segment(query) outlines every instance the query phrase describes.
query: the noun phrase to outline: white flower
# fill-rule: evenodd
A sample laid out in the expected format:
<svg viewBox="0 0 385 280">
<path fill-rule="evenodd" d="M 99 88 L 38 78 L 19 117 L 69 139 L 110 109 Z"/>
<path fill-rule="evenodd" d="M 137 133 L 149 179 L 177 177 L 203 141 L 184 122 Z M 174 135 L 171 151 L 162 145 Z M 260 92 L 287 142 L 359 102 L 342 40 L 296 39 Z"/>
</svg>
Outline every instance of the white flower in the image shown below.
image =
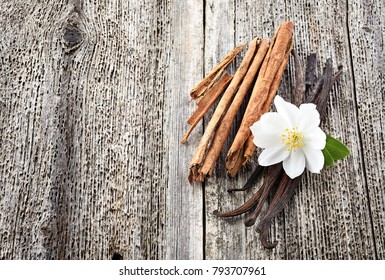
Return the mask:
<svg viewBox="0 0 385 280">
<path fill-rule="evenodd" d="M 277 112 L 268 112 L 261 116 L 260 120 L 251 126 L 251 130 L 254 137 L 254 141 L 255 145 L 264 149 L 258 159 L 260 165 L 267 166 L 275 164 L 283 161 L 283 167 L 287 175 L 292 179 L 302 174 L 306 166 L 309 171 L 315 173 L 319 173 L 324 164 L 324 157 L 322 151 L 326 144 L 326 134 L 319 128 L 320 120 L 320 115 L 316 109 L 316 105 L 311 103 L 306 104 L 302 104 L 299 108 L 292 104 L 283 100 L 280 96 L 276 96 L 274 102 Z"/>
</svg>

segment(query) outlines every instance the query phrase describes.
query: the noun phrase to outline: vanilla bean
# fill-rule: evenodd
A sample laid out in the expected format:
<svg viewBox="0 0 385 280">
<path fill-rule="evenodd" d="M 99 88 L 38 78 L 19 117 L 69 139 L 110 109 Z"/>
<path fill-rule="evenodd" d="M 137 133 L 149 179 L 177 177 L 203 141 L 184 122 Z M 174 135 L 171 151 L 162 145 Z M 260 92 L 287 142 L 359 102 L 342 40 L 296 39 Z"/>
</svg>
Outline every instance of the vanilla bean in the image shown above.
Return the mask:
<svg viewBox="0 0 385 280">
<path fill-rule="evenodd" d="M 329 98 L 330 91 L 332 87 L 333 74 L 332 63 L 332 59 L 331 58 L 327 59 L 326 64 L 323 71 L 323 80 L 324 80 L 322 88 L 319 94 L 315 95 L 314 98 L 314 102 L 311 102 L 317 105 L 317 110 L 319 111 L 321 119 L 322 119 L 326 116 L 327 102 Z"/>
<path fill-rule="evenodd" d="M 294 194 L 296 190 L 302 179 L 302 176 L 299 176 L 293 179 L 291 179 L 285 174 L 281 178 L 280 185 L 278 186 L 282 186 L 280 191 L 279 193 L 277 189 L 278 196 L 274 202 L 272 208 L 268 210 L 268 214 L 264 216 L 264 217 L 260 222 L 257 228 L 258 230 L 259 225 L 263 225 L 264 224 L 268 221 L 275 217 L 282 211 L 284 207 L 288 202 Z"/>
<path fill-rule="evenodd" d="M 294 103 L 297 107 L 298 106 L 303 103 L 303 99 L 306 89 L 304 73 L 300 60 L 296 51 L 293 48 L 292 53 L 294 57 L 295 71 L 295 86 L 293 94 Z"/>
<path fill-rule="evenodd" d="M 255 207 L 256 210 L 254 210 L 251 219 L 255 216 L 254 223 L 250 218 L 248 223 L 254 224 L 256 219 L 262 208 L 263 204 L 271 190 L 271 189 L 279 179 L 282 172 L 282 164 L 275 164 L 277 165 L 270 166 L 267 172 L 271 175 L 264 182 L 260 189 L 249 199 L 245 203 L 239 207 L 233 210 L 225 212 L 214 211 L 213 214 L 220 217 L 231 217 L 243 214 L 251 210 Z M 254 173 L 259 173 L 258 176 L 262 172 L 264 168 L 263 167 L 255 169 Z"/>
<path fill-rule="evenodd" d="M 305 80 L 307 91 L 309 91 L 314 84 L 315 78 L 316 78 L 316 74 L 317 58 L 315 53 L 311 53 L 307 58 L 306 71 L 305 76 Z"/>
<path fill-rule="evenodd" d="M 277 241 L 270 243 L 267 242 L 268 234 L 268 230 L 270 226 L 272 219 L 276 217 L 284 208 L 286 204 L 287 204 L 294 194 L 302 178 L 302 175 L 295 178 L 291 179 L 285 174 L 283 174 L 276 192 L 274 196 L 264 217 L 261 219 L 256 228 L 256 231 L 260 233 L 260 238 L 261 242 L 265 248 L 273 249 L 278 243 Z"/>
<path fill-rule="evenodd" d="M 280 209 L 283 203 L 282 203 L 281 199 L 287 190 L 287 185 L 291 184 L 292 182 L 298 178 L 299 178 L 298 182 L 299 184 L 301 176 L 296 177 L 295 179 L 291 179 L 284 173 L 279 183 L 275 194 L 274 195 L 272 200 L 267 211 L 267 213 L 264 218 L 260 221 L 259 225 L 264 225 L 264 221 L 266 221 L 270 219 L 275 215 L 273 214 L 277 214 L 283 209 Z"/>
<path fill-rule="evenodd" d="M 263 205 L 271 191 L 273 187 L 280 178 L 283 171 L 283 169 L 282 164 L 277 164 L 272 166 L 268 167 L 266 176 L 263 185 L 263 191 L 260 198 L 258 203 L 251 216 L 245 220 L 245 226 L 248 227 L 254 225 L 256 220 L 262 209 Z"/>
<path fill-rule="evenodd" d="M 253 196 L 242 205 L 238 208 L 231 211 L 225 212 L 214 211 L 213 214 L 219 217 L 231 217 L 240 215 L 249 211 L 256 206 L 259 200 L 264 188 L 263 189 L 263 185 Z M 241 188 L 237 188 L 229 189 L 228 192 L 232 192 L 243 191 L 250 189 L 255 183 L 262 173 L 265 167 L 258 165 L 251 175 L 245 185 Z"/>
<path fill-rule="evenodd" d="M 324 82 L 321 90 L 319 94 L 315 96 L 313 103 L 317 105 L 317 108 L 320 114 L 321 122 L 325 119 L 326 115 L 326 112 L 327 104 L 331 91 L 332 88 L 335 83 L 340 77 L 342 73 L 342 65 L 338 66 L 338 71 L 333 76 L 332 69 L 332 62 L 330 58 L 329 65 L 328 66 L 328 61 L 325 67 L 324 74 L 323 79 L 324 77 Z"/>
<path fill-rule="evenodd" d="M 307 102 L 316 104 L 317 108 L 320 113 L 321 121 L 325 118 L 326 114 L 326 110 L 327 104 L 332 87 L 335 83 L 340 77 L 342 73 L 343 68 L 340 64 L 338 67 L 338 70 L 333 76 L 332 71 L 332 63 L 331 59 L 328 59 L 324 68 L 322 76 L 317 80 L 316 84 L 313 88 L 312 94 L 308 98 Z M 325 83 L 325 78 L 327 80 Z"/>
<path fill-rule="evenodd" d="M 318 95 L 322 88 L 324 81 L 324 80 L 323 76 L 322 76 L 318 78 L 317 81 L 314 86 L 313 86 L 311 91 L 310 94 L 309 94 L 306 102 L 309 103 L 310 103 L 314 102 L 314 98 Z"/>
<path fill-rule="evenodd" d="M 242 205 L 239 207 L 233 210 L 225 212 L 214 211 L 213 214 L 219 217 L 232 217 L 240 215 L 249 211 L 253 208 L 255 207 L 258 202 L 263 191 L 263 190 L 262 186 L 255 194 Z"/>
<path fill-rule="evenodd" d="M 339 79 L 342 74 L 343 70 L 343 66 L 341 65 L 338 66 L 338 71 L 333 75 L 332 84 L 333 86 L 338 79 Z"/>
<path fill-rule="evenodd" d="M 273 241 L 275 242 L 271 243 L 268 241 L 269 227 L 270 226 L 265 226 L 259 231 L 258 231 L 260 235 L 260 239 L 261 243 L 262 244 L 264 248 L 268 249 L 272 249 L 276 247 L 278 243 L 278 241 Z"/>
<path fill-rule="evenodd" d="M 241 188 L 236 188 L 228 189 L 228 192 L 230 192 L 245 191 L 251 188 L 255 183 L 262 173 L 265 167 L 258 165 L 248 179 L 245 185 Z"/>
</svg>

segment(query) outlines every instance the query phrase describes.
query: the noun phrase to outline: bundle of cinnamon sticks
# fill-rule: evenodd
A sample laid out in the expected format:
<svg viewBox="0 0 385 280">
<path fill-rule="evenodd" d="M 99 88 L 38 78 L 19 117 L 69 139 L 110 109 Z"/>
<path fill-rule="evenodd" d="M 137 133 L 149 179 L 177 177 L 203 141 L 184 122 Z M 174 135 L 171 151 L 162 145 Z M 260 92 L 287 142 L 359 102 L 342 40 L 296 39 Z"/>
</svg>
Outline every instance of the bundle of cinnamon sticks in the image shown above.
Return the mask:
<svg viewBox="0 0 385 280">
<path fill-rule="evenodd" d="M 247 164 L 255 149 L 250 128 L 252 124 L 259 120 L 262 114 L 270 110 L 270 107 L 278 89 L 282 76 L 287 64 L 293 45 L 293 34 L 294 24 L 290 22 L 284 22 L 276 31 L 270 43 L 265 39 L 258 40 L 256 37 L 251 43 L 239 67 L 233 77 L 224 70 L 244 47 L 244 45 L 239 46 L 230 51 L 212 71 L 190 91 L 190 96 L 194 99 L 200 98 L 197 103 L 198 107 L 187 122 L 191 126 L 182 139 L 182 143 L 186 142 L 193 129 L 219 97 L 222 96 L 207 126 L 196 151 L 190 163 L 189 182 L 202 181 L 207 177 L 212 175 L 216 162 L 242 103 L 254 84 L 241 124 L 226 158 L 226 165 L 227 173 L 232 177 L 236 175 L 241 168 Z"/>
</svg>

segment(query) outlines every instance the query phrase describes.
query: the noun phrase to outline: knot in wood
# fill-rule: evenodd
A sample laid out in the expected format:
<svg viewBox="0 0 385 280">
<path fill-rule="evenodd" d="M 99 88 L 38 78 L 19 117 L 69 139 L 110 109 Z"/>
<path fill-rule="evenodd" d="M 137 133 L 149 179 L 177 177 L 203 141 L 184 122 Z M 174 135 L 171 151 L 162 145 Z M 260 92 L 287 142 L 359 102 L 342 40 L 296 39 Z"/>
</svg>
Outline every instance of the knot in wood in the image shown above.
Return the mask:
<svg viewBox="0 0 385 280">
<path fill-rule="evenodd" d="M 63 46 L 66 53 L 69 53 L 75 51 L 83 43 L 84 37 L 83 33 L 77 26 L 73 25 L 67 25 L 64 30 L 63 41 Z"/>
</svg>

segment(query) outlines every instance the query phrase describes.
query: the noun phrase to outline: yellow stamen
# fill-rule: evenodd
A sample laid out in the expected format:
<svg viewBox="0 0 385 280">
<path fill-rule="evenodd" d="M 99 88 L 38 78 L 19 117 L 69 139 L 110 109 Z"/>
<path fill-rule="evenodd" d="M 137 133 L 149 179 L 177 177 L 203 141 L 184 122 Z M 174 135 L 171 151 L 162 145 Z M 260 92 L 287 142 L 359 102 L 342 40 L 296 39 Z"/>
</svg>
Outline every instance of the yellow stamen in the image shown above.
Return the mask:
<svg viewBox="0 0 385 280">
<path fill-rule="evenodd" d="M 282 140 L 282 144 L 285 144 L 287 147 L 287 151 L 291 151 L 293 149 L 294 152 L 296 152 L 298 148 L 300 148 L 304 146 L 302 139 L 303 139 L 304 135 L 303 133 L 298 132 L 298 127 L 295 127 L 290 129 L 288 128 L 285 129 L 286 133 L 283 133 L 281 136 Z"/>
</svg>

